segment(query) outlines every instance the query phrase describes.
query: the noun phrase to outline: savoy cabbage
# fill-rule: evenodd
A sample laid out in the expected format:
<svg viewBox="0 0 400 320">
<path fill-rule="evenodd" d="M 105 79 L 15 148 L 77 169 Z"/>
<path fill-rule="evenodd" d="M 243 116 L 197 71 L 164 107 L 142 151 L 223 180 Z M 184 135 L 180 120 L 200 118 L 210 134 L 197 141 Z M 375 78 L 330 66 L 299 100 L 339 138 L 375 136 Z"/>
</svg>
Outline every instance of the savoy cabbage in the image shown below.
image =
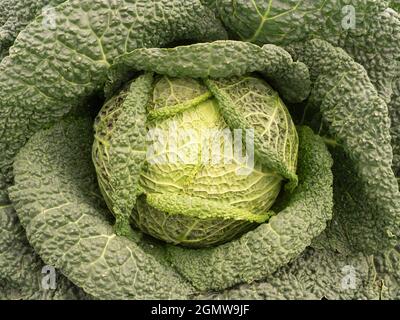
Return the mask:
<svg viewBox="0 0 400 320">
<path fill-rule="evenodd" d="M 398 181 L 400 173 L 400 19 L 398 1 L 348 0 L 309 1 L 223 0 L 116 0 L 18 1 L 0 0 L 0 299 L 322 299 L 396 299 L 400 297 L 400 259 L 398 248 L 400 233 L 400 198 Z M 197 135 L 204 129 L 251 130 L 256 163 L 247 175 L 237 175 L 237 170 L 244 167 L 239 158 L 229 157 L 230 164 L 193 162 L 186 164 L 171 162 L 176 155 L 170 139 L 151 150 L 168 162 L 150 162 L 148 133 L 173 126 L 179 133 L 189 129 Z M 55 291 L 41 288 L 42 266 L 55 267 L 59 274 Z M 181 140 L 177 146 L 179 158 L 192 153 L 200 142 Z M 230 145 L 232 141 L 218 135 L 205 147 Z M 351 287 L 344 283 L 344 274 L 354 272 L 357 280 Z"/>
</svg>

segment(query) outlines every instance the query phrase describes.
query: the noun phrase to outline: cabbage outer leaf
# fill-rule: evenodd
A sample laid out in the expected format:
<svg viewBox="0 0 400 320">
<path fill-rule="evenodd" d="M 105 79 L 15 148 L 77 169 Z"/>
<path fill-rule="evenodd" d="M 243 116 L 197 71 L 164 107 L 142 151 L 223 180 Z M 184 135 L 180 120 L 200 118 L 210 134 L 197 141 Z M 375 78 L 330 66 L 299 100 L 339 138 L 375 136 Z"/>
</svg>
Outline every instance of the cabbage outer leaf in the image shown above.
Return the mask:
<svg viewBox="0 0 400 320">
<path fill-rule="evenodd" d="M 153 85 L 153 78 L 150 73 L 139 77 L 117 96 L 105 103 L 95 122 L 95 135 L 92 153 L 92 158 L 95 166 L 101 192 L 105 199 L 110 209 L 116 218 L 115 230 L 118 235 L 131 236 L 130 217 L 138 196 L 143 192 L 139 184 L 140 174 L 146 160 L 147 108 L 150 98 Z"/>
<path fill-rule="evenodd" d="M 302 63 L 293 61 L 289 53 L 283 49 L 274 45 L 264 45 L 262 48 L 254 44 L 230 40 L 222 40 L 209 43 L 201 43 L 185 46 L 180 46 L 173 48 L 141 48 L 120 56 L 116 60 L 109 73 L 109 82 L 106 91 L 108 95 L 122 82 L 126 79 L 126 70 L 137 70 L 152 71 L 156 73 L 173 77 L 209 78 L 224 78 L 242 75 L 256 71 L 260 71 L 279 92 L 284 99 L 290 102 L 302 102 L 309 96 L 311 83 L 308 68 Z"/>
<path fill-rule="evenodd" d="M 389 105 L 390 107 L 391 121 L 392 121 L 391 125 L 391 129 L 393 152 L 394 157 L 393 162 L 393 169 L 397 177 L 400 178 L 400 74 L 395 80 L 393 87 L 393 94 L 392 99 Z"/>
<path fill-rule="evenodd" d="M 392 169 L 392 153 L 390 129 L 390 120 L 387 106 L 371 82 L 364 68 L 352 60 L 342 49 L 334 47 L 327 42 L 316 39 L 293 47 L 293 54 L 310 67 L 310 73 L 314 86 L 307 106 L 313 110 L 319 109 L 328 134 L 335 140 L 336 144 L 331 150 L 334 160 L 334 218 L 326 234 L 334 248 L 337 242 L 347 243 L 349 250 L 366 252 L 370 254 L 393 248 L 399 242 L 400 230 L 400 195 L 397 182 Z"/>
<path fill-rule="evenodd" d="M 42 12 L 49 15 L 47 19 L 51 19 L 52 9 L 59 4 L 67 0 L 21 0 L 17 1 L 11 0 L 0 0 L 0 61 L 6 56 L 8 55 L 8 49 L 13 43 L 19 32 L 25 28 L 34 18 Z M 50 24 L 51 20 L 47 20 Z"/>
<path fill-rule="evenodd" d="M 56 269 L 55 289 L 44 289 L 42 285 L 42 280 L 45 275 L 41 272 L 44 264 L 38 255 L 29 244 L 24 230 L 19 222 L 15 211 L 12 205 L 0 205 L 0 231 L 1 235 L 0 250 L 0 300 L 7 299 L 17 300 L 24 299 L 38 299 L 42 300 L 67 299 L 89 299 L 90 297 L 80 289 L 76 287 L 64 276 Z"/>
</svg>

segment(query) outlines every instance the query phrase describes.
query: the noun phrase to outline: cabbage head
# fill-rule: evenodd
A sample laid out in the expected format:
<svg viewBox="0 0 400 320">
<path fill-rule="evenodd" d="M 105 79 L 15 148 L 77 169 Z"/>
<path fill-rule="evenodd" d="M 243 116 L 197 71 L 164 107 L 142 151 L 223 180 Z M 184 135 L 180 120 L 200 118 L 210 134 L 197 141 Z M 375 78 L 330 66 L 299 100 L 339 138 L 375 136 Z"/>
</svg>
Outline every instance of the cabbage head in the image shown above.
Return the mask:
<svg viewBox="0 0 400 320">
<path fill-rule="evenodd" d="M 130 85 L 105 103 L 95 123 L 95 138 L 93 148 L 93 159 L 98 176 L 101 191 L 110 209 L 118 219 L 117 228 L 125 227 L 123 219 L 129 216 L 133 224 L 144 232 L 167 242 L 194 247 L 209 246 L 232 240 L 258 224 L 266 222 L 274 213 L 270 210 L 279 194 L 282 184 L 289 180 L 291 188 L 297 184 L 296 168 L 298 148 L 298 136 L 295 126 L 285 105 L 277 93 L 260 77 L 249 75 L 240 77 L 214 80 L 209 79 L 199 80 L 188 78 L 156 77 L 150 91 L 146 92 L 148 103 L 139 110 L 131 98 Z M 126 152 L 119 151 L 127 147 L 126 140 L 119 138 L 119 127 L 126 125 L 126 117 L 136 118 L 139 111 L 143 122 L 128 128 L 126 134 L 131 137 L 135 147 Z M 129 179 L 125 175 L 119 182 L 112 171 L 126 169 Z M 255 158 L 255 147 L 258 152 Z M 260 141 L 254 140 L 256 135 Z"/>
</svg>

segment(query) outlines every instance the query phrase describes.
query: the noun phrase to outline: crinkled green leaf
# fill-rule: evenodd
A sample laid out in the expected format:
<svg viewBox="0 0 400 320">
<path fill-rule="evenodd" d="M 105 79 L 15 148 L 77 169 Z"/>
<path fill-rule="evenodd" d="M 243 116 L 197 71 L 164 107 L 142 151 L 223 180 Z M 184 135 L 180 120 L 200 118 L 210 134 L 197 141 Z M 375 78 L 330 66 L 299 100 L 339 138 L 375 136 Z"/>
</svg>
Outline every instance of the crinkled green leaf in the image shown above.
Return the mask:
<svg viewBox="0 0 400 320">
<path fill-rule="evenodd" d="M 391 129 L 393 152 L 393 169 L 397 177 L 400 177 L 400 74 L 395 81 L 393 85 L 393 94 L 392 99 L 389 105 L 390 109 L 391 121 Z"/>
<path fill-rule="evenodd" d="M 96 175 L 91 161 L 92 133 L 92 123 L 87 119 L 72 119 L 56 125 L 50 129 L 39 132 L 23 147 L 17 157 L 14 165 L 15 179 L 15 186 L 10 188 L 10 195 L 22 224 L 25 228 L 29 242 L 46 263 L 57 268 L 83 290 L 97 298 L 112 299 L 152 299 L 183 298 L 191 292 L 191 288 L 165 263 L 160 263 L 157 258 L 145 251 L 136 243 L 114 233 L 109 213 L 105 207 L 97 186 Z"/>
<path fill-rule="evenodd" d="M 371 13 L 367 14 L 364 13 L 364 17 L 357 20 L 357 24 L 355 29 L 350 31 L 348 36 L 340 42 L 333 44 L 341 47 L 366 69 L 371 80 L 379 93 L 386 103 L 390 101 L 392 93 L 392 84 L 395 78 L 400 72 L 400 16 L 391 9 L 387 9 L 375 14 Z M 372 7 L 377 3 L 373 3 L 368 5 Z"/>
<path fill-rule="evenodd" d="M 239 128 L 243 130 L 250 128 L 254 129 L 254 149 L 256 157 L 270 168 L 271 168 L 290 181 L 285 185 L 292 191 L 297 185 L 298 179 L 296 173 L 297 168 L 298 144 L 298 137 L 295 126 L 289 112 L 279 96 L 266 82 L 261 79 L 253 77 L 236 77 L 228 79 L 207 80 L 206 84 L 218 101 L 221 114 L 231 129 Z"/>
<path fill-rule="evenodd" d="M 197 297 L 199 299 L 224 299 L 229 300 L 233 299 L 278 300 L 313 300 L 328 299 L 332 300 L 343 299 L 381 299 L 381 284 L 377 279 L 372 256 L 366 256 L 360 253 L 356 255 L 344 255 L 328 250 L 317 250 L 308 248 L 302 255 L 293 262 L 282 268 L 262 281 L 249 284 L 243 284 L 231 289 L 218 293 L 204 294 Z"/>
<path fill-rule="evenodd" d="M 397 300 L 400 296 L 400 255 L 398 249 L 393 249 L 385 253 L 374 256 L 368 256 L 361 253 L 349 254 L 343 254 L 330 250 L 316 250 L 309 247 L 302 255 L 293 262 L 282 268 L 264 280 L 250 284 L 243 284 L 219 293 L 208 293 L 199 295 L 196 299 L 266 299 L 289 300 L 328 299 L 332 300 L 343 299 L 369 299 Z"/>
<path fill-rule="evenodd" d="M 146 140 L 147 130 L 146 126 L 147 116 L 147 106 L 150 101 L 153 82 L 152 74 L 147 74 L 137 78 L 124 90 L 104 105 L 95 121 L 95 137 L 92 152 L 92 157 L 97 173 L 100 189 L 110 209 L 116 217 L 116 230 L 117 234 L 126 236 L 130 234 L 130 217 L 136 203 L 137 198 L 141 192 L 141 188 L 139 184 L 141 170 L 146 158 Z"/>
<path fill-rule="evenodd" d="M 391 299 L 396 300 L 400 299 L 400 253 L 398 247 L 386 252 L 378 255 L 374 257 L 375 267 L 382 286 L 382 299 Z"/>
<path fill-rule="evenodd" d="M 360 250 L 371 253 L 391 248 L 399 242 L 400 210 L 400 196 L 396 179 L 392 170 L 392 153 L 389 116 L 387 105 L 379 95 L 362 66 L 356 63 L 341 48 L 336 48 L 322 40 L 313 40 L 294 47 L 297 58 L 309 66 L 314 86 L 308 104 L 312 110 L 319 109 L 328 132 L 338 145 L 332 149 L 334 161 L 334 193 L 335 201 L 333 221 L 328 229 L 327 237 L 346 242 L 352 250 Z"/>
<path fill-rule="evenodd" d="M 254 42 L 259 44 L 268 43 L 272 43 L 280 45 L 285 45 L 300 41 L 306 40 L 316 35 L 322 35 L 327 38 L 331 38 L 336 40 L 340 38 L 341 34 L 346 32 L 342 29 L 341 22 L 342 16 L 341 11 L 345 1 L 337 0 L 320 0 L 314 1 L 292 0 L 277 0 L 273 1 L 265 0 L 256 0 L 252 1 L 242 0 L 225 0 L 211 1 L 207 0 L 203 2 L 214 9 L 226 26 L 244 41 Z M 358 9 L 364 7 L 367 0 L 360 0 L 358 5 Z"/>
<path fill-rule="evenodd" d="M 87 299 L 88 296 L 76 287 L 59 272 L 56 273 L 55 289 L 44 289 L 41 283 L 44 275 L 41 270 L 45 265 L 29 244 L 26 238 L 25 231 L 20 224 L 15 211 L 11 204 L 0 206 L 0 231 L 1 235 L 0 250 L 0 299 Z"/>
<path fill-rule="evenodd" d="M 118 85 L 125 78 L 123 73 L 129 70 L 140 70 L 153 71 L 159 74 L 163 74 L 173 77 L 216 78 L 237 76 L 256 71 L 260 71 L 276 86 L 282 97 L 291 102 L 302 102 L 309 96 L 310 88 L 309 71 L 303 63 L 294 62 L 289 54 L 283 49 L 274 45 L 265 45 L 261 47 L 248 43 L 237 41 L 227 40 L 225 41 L 216 41 L 212 43 L 191 45 L 165 49 L 154 48 L 144 49 L 138 49 L 119 57 L 112 68 L 109 76 L 112 88 L 107 90 L 111 92 L 113 87 Z"/>
<path fill-rule="evenodd" d="M 47 17 L 47 25 L 51 25 L 52 13 L 53 8 L 59 4 L 67 0 L 17 0 L 19 1 L 11 0 L 0 0 L 0 62 L 8 53 L 8 49 L 13 43 L 19 32 L 25 28 L 36 16 L 42 13 Z"/>
</svg>

